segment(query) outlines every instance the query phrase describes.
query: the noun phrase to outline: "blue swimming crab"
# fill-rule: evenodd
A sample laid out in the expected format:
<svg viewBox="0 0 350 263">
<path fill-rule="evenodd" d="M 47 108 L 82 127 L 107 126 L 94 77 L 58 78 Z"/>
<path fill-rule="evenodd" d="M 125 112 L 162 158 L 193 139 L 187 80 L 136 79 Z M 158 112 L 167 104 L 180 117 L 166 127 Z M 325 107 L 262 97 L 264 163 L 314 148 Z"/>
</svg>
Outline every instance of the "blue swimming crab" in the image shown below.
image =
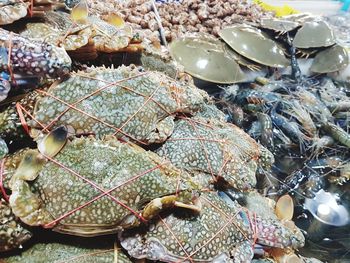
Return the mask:
<svg viewBox="0 0 350 263">
<path fill-rule="evenodd" d="M 6 30 L 0 28 L 0 48 L 1 52 L 0 69 L 3 70 L 9 70 L 9 66 L 13 73 L 19 73 L 25 75 L 31 75 L 50 78 L 55 78 L 69 72 L 71 65 L 71 60 L 64 49 L 55 46 L 44 42 L 39 42 L 28 39 Z"/>
<path fill-rule="evenodd" d="M 193 84 L 176 81 L 159 72 L 151 71 L 146 72 L 140 67 L 131 66 L 127 67 L 122 66 L 116 69 L 112 68 L 90 68 L 86 71 L 73 73 L 63 81 L 53 84 L 47 92 L 41 92 L 42 96 L 36 103 L 33 114 L 35 120 L 28 123 L 32 128 L 32 134 L 35 138 L 35 129 L 51 128 L 61 125 L 67 125 L 71 132 L 80 134 L 92 133 L 101 138 L 105 135 L 112 134 L 119 138 L 130 140 L 143 145 L 163 142 L 170 136 L 174 128 L 174 119 L 177 114 L 182 113 L 192 114 L 198 111 L 204 105 L 208 95 L 194 86 Z"/>
<path fill-rule="evenodd" d="M 268 247 L 291 248 L 295 249 L 304 245 L 304 237 L 298 228 L 290 228 L 283 225 L 280 221 L 272 219 L 266 219 L 255 214 L 246 209 L 235 202 L 227 203 L 219 197 L 216 192 L 203 192 L 199 198 L 202 206 L 201 214 L 197 216 L 183 215 L 174 213 L 165 215 L 158 218 L 150 225 L 146 232 L 138 231 L 126 231 L 121 234 L 121 244 L 128 252 L 133 257 L 140 259 L 144 258 L 169 262 L 250 262 L 254 255 L 253 248 L 256 243 Z"/>
<path fill-rule="evenodd" d="M 0 101 L 6 98 L 11 86 L 20 86 L 25 85 L 26 87 L 31 86 L 35 87 L 42 79 L 47 83 L 47 79 L 55 79 L 69 72 L 71 67 L 71 59 L 63 48 L 58 47 L 41 40 L 42 41 L 34 41 L 11 32 L 0 28 L 0 71 L 1 75 L 0 84 Z"/>
<path fill-rule="evenodd" d="M 210 119 L 199 117 L 188 118 L 186 117 L 181 118 L 175 122 L 175 127 L 174 131 L 168 140 L 156 151 L 158 154 L 167 158 L 176 166 L 182 169 L 189 171 L 193 174 L 199 173 L 209 175 L 212 181 L 216 182 L 222 179 L 231 187 L 242 190 L 246 190 L 255 186 L 256 182 L 256 172 L 259 165 L 266 168 L 272 165 L 274 159 L 272 154 L 262 146 L 254 141 L 251 137 L 242 130 L 236 126 L 217 119 Z"/>
<path fill-rule="evenodd" d="M 9 203 L 14 213 L 25 223 L 32 226 L 43 226 L 64 233 L 83 236 L 93 236 L 114 233 L 121 229 L 133 227 L 146 222 L 163 210 L 170 207 L 179 206 L 197 212 L 201 210 L 197 202 L 196 185 L 191 182 L 190 177 L 187 173 L 179 170 L 153 152 L 147 151 L 132 143 L 122 143 L 113 138 L 97 139 L 90 137 L 75 138 L 71 141 L 67 141 L 67 128 L 59 127 L 47 135 L 38 142 L 38 149 L 28 151 L 11 179 L 9 184 L 12 191 L 9 199 Z"/>
</svg>

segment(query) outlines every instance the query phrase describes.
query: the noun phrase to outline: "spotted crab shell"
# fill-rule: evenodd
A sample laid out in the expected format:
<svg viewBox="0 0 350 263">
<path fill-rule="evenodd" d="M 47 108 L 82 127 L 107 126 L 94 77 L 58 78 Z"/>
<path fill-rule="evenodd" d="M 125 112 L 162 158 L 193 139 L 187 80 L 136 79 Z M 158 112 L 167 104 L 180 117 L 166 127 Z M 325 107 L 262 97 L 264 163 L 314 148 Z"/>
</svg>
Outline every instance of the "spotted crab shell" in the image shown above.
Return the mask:
<svg viewBox="0 0 350 263">
<path fill-rule="evenodd" d="M 54 157 L 45 156 L 48 161 L 44 160 L 37 150 L 31 150 L 23 159 L 15 174 L 12 178 L 10 186 L 12 191 L 9 201 L 14 214 L 27 224 L 34 226 L 46 226 L 60 232 L 82 236 L 94 236 L 115 233 L 120 229 L 132 226 L 135 221 L 133 215 L 137 215 L 144 204 L 159 197 L 171 195 L 192 189 L 192 184 L 188 174 L 177 169 L 169 163 L 162 165 L 166 161 L 155 154 L 130 143 L 122 143 L 110 137 L 103 140 L 97 140 L 89 136 L 88 138 L 78 138 L 68 142 L 62 150 Z M 110 190 L 108 194 L 101 194 L 102 189 Z"/>
<path fill-rule="evenodd" d="M 297 48 L 310 48 L 327 47 L 332 45 L 336 43 L 335 37 L 333 31 L 325 21 L 308 21 L 310 22 L 305 22 L 303 26 L 299 29 L 295 36 L 293 41 L 293 45 Z"/>
<path fill-rule="evenodd" d="M 197 34 L 191 36 L 185 37 L 172 42 L 170 46 L 170 52 L 172 56 L 179 64 L 183 65 L 186 72 L 200 79 L 216 83 L 225 84 L 240 82 L 244 81 L 245 77 L 239 66 L 231 56 L 225 51 L 221 42 L 215 38 L 204 34 Z"/>
<path fill-rule="evenodd" d="M 343 69 L 349 65 L 349 55 L 347 50 L 343 47 L 339 45 L 335 45 L 331 47 L 318 53 L 315 58 L 311 66 L 311 70 L 312 72 L 321 73 L 326 73 L 335 72 Z"/>
<path fill-rule="evenodd" d="M 284 56 L 284 51 L 275 42 L 264 35 L 261 30 L 250 26 L 242 25 L 236 25 L 229 27 L 225 28 L 219 32 L 219 36 L 234 50 L 241 55 L 251 60 L 264 65 L 272 67 L 285 67 L 289 64 L 289 60 Z"/>
</svg>

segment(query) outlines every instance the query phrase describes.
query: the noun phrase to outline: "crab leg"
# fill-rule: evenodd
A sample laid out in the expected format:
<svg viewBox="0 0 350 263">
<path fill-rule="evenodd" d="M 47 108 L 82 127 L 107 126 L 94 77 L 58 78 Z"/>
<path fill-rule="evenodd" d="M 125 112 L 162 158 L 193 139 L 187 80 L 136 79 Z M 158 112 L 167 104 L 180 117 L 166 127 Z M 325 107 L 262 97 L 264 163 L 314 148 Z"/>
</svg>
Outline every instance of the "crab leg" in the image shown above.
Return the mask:
<svg viewBox="0 0 350 263">
<path fill-rule="evenodd" d="M 142 212 L 142 217 L 147 220 L 149 220 L 153 218 L 166 208 L 179 207 L 191 210 L 195 212 L 200 212 L 201 208 L 199 203 L 195 204 L 186 204 L 177 200 L 180 198 L 176 195 L 169 195 L 171 196 L 160 197 L 162 198 L 157 198 L 148 203 Z"/>
</svg>

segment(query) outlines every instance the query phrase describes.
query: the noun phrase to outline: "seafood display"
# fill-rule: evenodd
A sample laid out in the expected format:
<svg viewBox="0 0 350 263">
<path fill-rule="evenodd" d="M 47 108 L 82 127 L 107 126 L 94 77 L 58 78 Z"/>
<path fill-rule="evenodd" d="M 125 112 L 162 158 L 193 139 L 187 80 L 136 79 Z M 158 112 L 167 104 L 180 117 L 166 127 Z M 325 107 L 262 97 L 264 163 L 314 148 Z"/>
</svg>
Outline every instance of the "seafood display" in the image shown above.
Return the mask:
<svg viewBox="0 0 350 263">
<path fill-rule="evenodd" d="M 232 0 L 226 1 L 221 0 L 209 1 L 176 1 L 165 4 L 156 3 L 157 11 L 155 11 L 151 1 L 141 0 L 135 1 L 108 1 L 108 3 L 97 1 L 88 1 L 89 7 L 92 13 L 105 15 L 112 10 L 120 10 L 120 14 L 124 20 L 129 22 L 136 28 L 147 29 L 158 34 L 158 29 L 164 30 L 165 38 L 169 41 L 174 40 L 188 32 L 197 32 L 208 33 L 214 35 L 218 35 L 219 30 L 226 26 L 239 21 L 242 19 L 246 21 L 257 21 L 262 17 L 271 17 L 273 14 L 266 13 L 257 5 L 251 4 L 247 1 L 236 1 Z M 161 23 L 158 22 L 161 17 Z"/>
<path fill-rule="evenodd" d="M 197 1 L 134 1 L 54 0 L 26 1 L 4 0 L 0 5 L 0 262 L 171 262 L 294 263 L 349 262 L 350 190 L 350 74 L 349 40 L 344 32 L 349 30 L 348 17 L 318 16 L 295 12 L 285 17 L 260 1 L 215 0 Z"/>
</svg>

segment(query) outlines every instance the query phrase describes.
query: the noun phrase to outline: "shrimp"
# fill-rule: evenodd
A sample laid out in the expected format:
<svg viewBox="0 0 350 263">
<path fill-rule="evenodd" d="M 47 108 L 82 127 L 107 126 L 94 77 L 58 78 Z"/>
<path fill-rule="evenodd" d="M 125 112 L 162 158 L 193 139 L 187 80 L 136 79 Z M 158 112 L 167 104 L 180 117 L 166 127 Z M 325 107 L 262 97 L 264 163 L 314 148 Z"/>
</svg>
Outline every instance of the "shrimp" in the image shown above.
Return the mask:
<svg viewBox="0 0 350 263">
<path fill-rule="evenodd" d="M 328 122 L 327 122 L 323 124 L 322 128 L 335 140 L 347 147 L 350 148 L 350 134 L 348 133 L 340 127 L 332 123 Z"/>
<path fill-rule="evenodd" d="M 295 100 L 292 100 L 290 109 L 284 111 L 287 113 L 287 114 L 295 118 L 301 125 L 303 129 L 307 134 L 309 136 L 314 137 L 316 134 L 316 126 L 313 121 L 310 115 L 310 114 L 305 107 L 301 105 L 299 101 Z"/>
<path fill-rule="evenodd" d="M 307 139 L 305 135 L 300 131 L 298 123 L 292 122 L 283 116 L 277 113 L 276 113 L 274 109 L 271 113 L 271 117 L 273 124 L 284 132 L 294 143 L 299 144 L 300 150 L 301 153 L 305 152 L 306 139 Z"/>
<path fill-rule="evenodd" d="M 257 117 L 259 121 L 261 124 L 261 143 L 270 150 L 273 150 L 274 148 L 273 133 L 273 126 L 272 121 L 270 116 L 266 114 L 258 112 L 257 115 Z"/>
</svg>

